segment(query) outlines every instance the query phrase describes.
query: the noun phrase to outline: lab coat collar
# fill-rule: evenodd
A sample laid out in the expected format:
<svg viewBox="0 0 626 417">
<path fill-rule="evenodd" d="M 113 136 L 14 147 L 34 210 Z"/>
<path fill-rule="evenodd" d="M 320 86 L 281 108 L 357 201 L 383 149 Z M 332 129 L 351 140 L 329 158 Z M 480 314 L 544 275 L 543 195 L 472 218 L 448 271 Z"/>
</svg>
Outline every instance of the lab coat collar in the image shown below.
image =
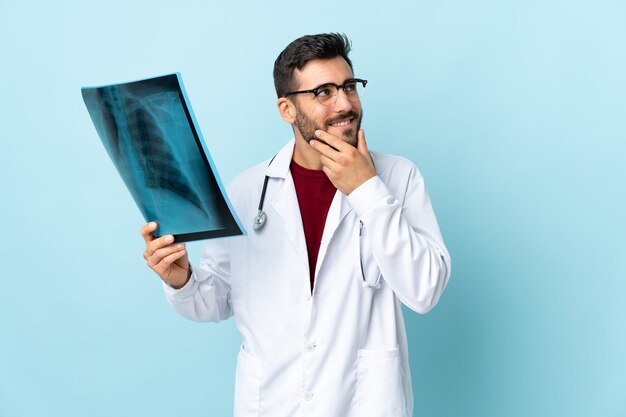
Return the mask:
<svg viewBox="0 0 626 417">
<path fill-rule="evenodd" d="M 328 212 L 323 233 L 317 260 L 315 279 L 317 281 L 317 276 L 326 255 L 330 243 L 336 231 L 346 215 L 352 211 L 352 208 L 344 194 L 337 190 Z"/>
<path fill-rule="evenodd" d="M 271 206 L 282 220 L 286 232 L 295 248 L 303 266 L 308 270 L 308 258 L 300 211 L 293 181 L 290 171 L 290 165 L 292 158 L 296 140 L 292 139 L 277 153 L 273 160 L 266 169 L 265 174 L 271 178 L 279 178 L 285 180 L 280 182 L 280 187 L 271 201 Z"/>
<path fill-rule="evenodd" d="M 279 178 L 286 179 L 290 169 L 290 165 L 293 155 L 295 144 L 295 140 L 293 137 L 276 155 L 271 163 L 267 167 L 264 174 L 271 178 Z"/>
<path fill-rule="evenodd" d="M 295 143 L 293 138 L 277 153 L 272 162 L 266 169 L 265 174 L 271 178 L 281 178 L 285 180 L 273 201 L 271 205 L 282 220 L 288 235 L 301 259 L 308 268 L 308 258 L 301 217 L 292 177 L 290 173 L 290 164 L 292 159 Z M 345 195 L 337 190 L 329 209 L 323 233 L 318 260 L 317 271 L 321 265 L 325 256 L 328 246 L 341 222 L 352 209 Z"/>
</svg>

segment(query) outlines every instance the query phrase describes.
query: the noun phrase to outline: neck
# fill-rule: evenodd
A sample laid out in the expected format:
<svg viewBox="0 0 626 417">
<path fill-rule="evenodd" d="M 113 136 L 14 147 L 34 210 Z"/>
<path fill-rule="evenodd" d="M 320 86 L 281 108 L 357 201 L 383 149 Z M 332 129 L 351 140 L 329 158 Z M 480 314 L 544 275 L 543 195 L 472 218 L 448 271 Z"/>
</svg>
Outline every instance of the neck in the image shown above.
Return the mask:
<svg viewBox="0 0 626 417">
<path fill-rule="evenodd" d="M 293 159 L 297 164 L 305 168 L 316 170 L 322 170 L 322 164 L 320 160 L 320 153 L 311 147 L 303 138 L 296 134 L 295 149 L 294 147 Z"/>
</svg>

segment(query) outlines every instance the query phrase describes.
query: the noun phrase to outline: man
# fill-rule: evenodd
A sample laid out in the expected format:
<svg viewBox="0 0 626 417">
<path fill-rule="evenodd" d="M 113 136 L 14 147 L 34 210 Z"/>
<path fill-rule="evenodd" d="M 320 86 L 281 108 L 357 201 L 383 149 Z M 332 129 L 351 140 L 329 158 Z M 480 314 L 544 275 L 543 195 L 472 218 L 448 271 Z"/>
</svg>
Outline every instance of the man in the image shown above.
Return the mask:
<svg viewBox="0 0 626 417">
<path fill-rule="evenodd" d="M 363 114 L 358 92 L 368 82 L 355 78 L 348 54 L 351 45 L 345 35 L 323 34 L 295 39 L 276 59 L 274 73 L 280 116 L 293 127 L 295 137 L 270 161 L 266 161 L 240 174 L 229 187 L 229 196 L 241 219 L 254 219 L 260 200 L 268 219 L 263 227 L 241 238 L 211 240 L 206 243 L 200 266 L 190 268 L 184 244 L 171 244 L 172 236 L 154 237 L 155 223 L 148 223 L 142 230 L 147 247 L 144 255 L 150 267 L 162 277 L 167 298 L 177 312 L 195 321 L 220 321 L 233 315 L 244 340 L 237 361 L 235 396 L 235 416 L 412 416 L 413 404 L 406 337 L 400 302 L 422 314 L 434 307 L 446 285 L 450 271 L 450 259 L 442 239 L 420 173 L 414 165 L 402 158 L 369 151 L 360 125 Z M 262 189 L 264 175 L 268 184 L 265 194 Z"/>
</svg>

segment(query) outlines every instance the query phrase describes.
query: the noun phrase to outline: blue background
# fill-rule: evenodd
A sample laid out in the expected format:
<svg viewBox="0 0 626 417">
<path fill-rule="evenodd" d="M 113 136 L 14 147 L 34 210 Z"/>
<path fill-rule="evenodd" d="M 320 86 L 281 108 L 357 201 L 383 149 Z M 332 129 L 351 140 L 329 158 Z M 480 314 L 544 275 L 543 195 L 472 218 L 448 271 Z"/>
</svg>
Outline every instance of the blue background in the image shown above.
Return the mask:
<svg viewBox="0 0 626 417">
<path fill-rule="evenodd" d="M 209 148 L 225 183 L 244 168 L 273 155 L 292 133 L 277 114 L 271 74 L 274 58 L 292 39 L 307 33 L 342 31 L 351 36 L 356 75 L 370 80 L 364 101 L 366 137 L 371 148 L 408 157 L 422 169 L 453 261 L 453 277 L 439 305 L 425 317 L 406 312 L 417 415 L 433 417 L 626 416 L 626 289 L 625 242 L 626 6 L 624 1 L 478 1 L 302 2 L 167 2 L 161 1 L 39 2 L 0 0 L 1 83 L 0 118 L 1 161 L 0 166 L 0 416 L 226 416 L 232 412 L 235 357 L 240 340 L 232 320 L 219 325 L 191 323 L 175 315 L 165 302 L 158 278 L 145 266 L 139 229 L 143 220 L 103 148 L 81 100 L 80 87 L 125 81 L 180 71 Z M 189 251 L 197 260 L 200 246 L 194 243 Z"/>
</svg>

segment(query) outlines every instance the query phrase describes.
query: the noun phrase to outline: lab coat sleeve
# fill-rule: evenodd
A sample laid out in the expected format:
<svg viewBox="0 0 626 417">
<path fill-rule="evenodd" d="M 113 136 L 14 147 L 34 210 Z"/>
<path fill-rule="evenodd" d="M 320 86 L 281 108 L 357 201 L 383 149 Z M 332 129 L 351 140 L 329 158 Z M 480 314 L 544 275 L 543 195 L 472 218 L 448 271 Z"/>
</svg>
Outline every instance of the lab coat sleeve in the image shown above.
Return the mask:
<svg viewBox="0 0 626 417">
<path fill-rule="evenodd" d="M 164 289 L 167 300 L 176 312 L 191 320 L 198 321 L 210 321 L 217 322 L 229 318 L 233 313 L 231 301 L 230 280 L 230 261 L 227 239 L 212 239 L 205 244 L 201 262 L 198 267 L 192 267 L 192 275 L 186 285 L 178 290 L 164 284 Z"/>
<path fill-rule="evenodd" d="M 418 313 L 426 313 L 436 305 L 448 281 L 450 274 L 450 257 L 444 245 L 422 176 L 414 165 L 409 171 L 409 180 L 395 188 L 395 197 L 378 175 L 371 178 L 347 196 L 349 201 L 362 223 L 372 250 L 372 254 L 379 267 L 385 284 L 389 286 L 403 303 Z"/>
</svg>

